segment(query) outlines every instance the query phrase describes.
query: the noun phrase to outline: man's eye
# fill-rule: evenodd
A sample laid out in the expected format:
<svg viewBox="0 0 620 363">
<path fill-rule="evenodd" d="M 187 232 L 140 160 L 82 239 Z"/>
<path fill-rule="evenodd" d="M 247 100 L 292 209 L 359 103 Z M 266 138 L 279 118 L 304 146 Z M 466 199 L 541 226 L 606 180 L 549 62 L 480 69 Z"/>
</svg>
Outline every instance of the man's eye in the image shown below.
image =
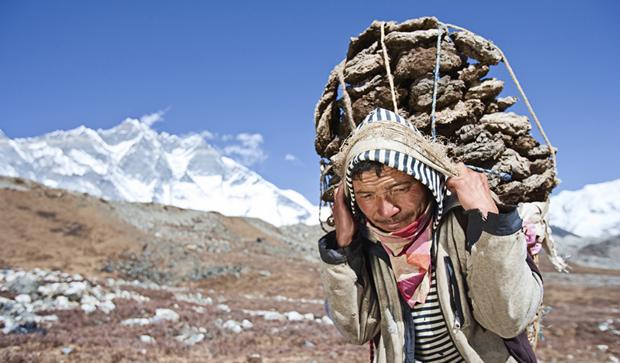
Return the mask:
<svg viewBox="0 0 620 363">
<path fill-rule="evenodd" d="M 400 186 L 392 189 L 392 193 L 406 193 L 409 189 L 409 187 L 407 186 Z"/>
<path fill-rule="evenodd" d="M 371 194 L 361 194 L 357 197 L 360 199 L 365 200 L 369 200 L 373 198 L 373 195 Z"/>
</svg>

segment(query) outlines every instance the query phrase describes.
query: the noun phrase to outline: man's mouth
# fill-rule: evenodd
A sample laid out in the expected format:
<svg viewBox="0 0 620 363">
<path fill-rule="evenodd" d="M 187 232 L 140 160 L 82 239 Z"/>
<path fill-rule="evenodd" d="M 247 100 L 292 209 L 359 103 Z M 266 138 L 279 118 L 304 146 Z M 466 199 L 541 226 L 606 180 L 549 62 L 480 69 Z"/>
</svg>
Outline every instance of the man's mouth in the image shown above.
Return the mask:
<svg viewBox="0 0 620 363">
<path fill-rule="evenodd" d="M 399 220 L 387 220 L 389 221 L 382 222 L 382 224 L 388 226 L 392 227 L 400 225 L 403 222 Z"/>
</svg>

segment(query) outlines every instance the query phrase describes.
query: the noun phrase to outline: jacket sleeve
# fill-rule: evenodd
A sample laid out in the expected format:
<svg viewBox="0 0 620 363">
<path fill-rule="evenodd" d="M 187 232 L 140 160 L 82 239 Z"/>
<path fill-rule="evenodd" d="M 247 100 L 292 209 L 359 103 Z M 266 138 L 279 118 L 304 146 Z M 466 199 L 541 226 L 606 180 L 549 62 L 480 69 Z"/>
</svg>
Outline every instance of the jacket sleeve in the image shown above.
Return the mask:
<svg viewBox="0 0 620 363">
<path fill-rule="evenodd" d="M 380 314 L 375 291 L 371 282 L 367 267 L 367 263 L 360 240 L 354 240 L 350 246 L 345 248 L 338 248 L 334 230 L 319 240 L 319 250 L 321 258 L 321 278 L 327 297 L 327 304 L 328 314 L 341 334 L 353 344 L 364 344 L 374 337 L 380 330 Z"/>
<path fill-rule="evenodd" d="M 467 211 L 467 247 L 470 253 L 467 263 L 467 280 L 469 297 L 472 304 L 474 317 L 482 326 L 494 332 L 503 338 L 512 338 L 521 333 L 534 318 L 543 297 L 543 289 L 542 280 L 538 274 L 532 271 L 528 265 L 525 236 L 521 230 L 522 222 L 515 207 L 509 207 L 497 214 L 489 213 L 486 221 L 478 210 Z"/>
</svg>

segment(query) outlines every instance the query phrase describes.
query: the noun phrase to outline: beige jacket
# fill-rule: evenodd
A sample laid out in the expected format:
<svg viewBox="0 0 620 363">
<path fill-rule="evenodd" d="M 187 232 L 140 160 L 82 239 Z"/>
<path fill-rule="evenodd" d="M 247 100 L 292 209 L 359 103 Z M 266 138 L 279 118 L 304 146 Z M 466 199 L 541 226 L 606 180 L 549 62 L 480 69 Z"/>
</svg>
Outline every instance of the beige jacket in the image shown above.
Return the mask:
<svg viewBox="0 0 620 363">
<path fill-rule="evenodd" d="M 526 260 L 527 256 L 525 238 L 521 230 L 521 221 L 515 208 L 499 214 L 489 214 L 487 221 L 483 221 L 479 211 L 464 212 L 460 206 L 453 207 L 446 210 L 435 241 L 433 264 L 436 274 L 439 301 L 453 341 L 466 362 L 501 362 L 536 361 L 532 353 L 509 352 L 503 338 L 512 338 L 522 333 L 534 317 L 543 297 L 542 281 L 537 273 L 533 273 Z M 337 249 L 333 232 L 320 239 L 319 246 L 322 259 L 322 279 L 327 296 L 328 310 L 337 329 L 352 343 L 363 344 L 373 339 L 376 345 L 374 362 L 406 362 L 405 337 L 407 329 L 394 275 L 388 261 L 380 257 L 380 253 L 373 253 L 379 245 L 368 240 L 362 230 L 349 248 Z M 520 354 L 530 354 L 530 359 L 514 359 Z"/>
</svg>

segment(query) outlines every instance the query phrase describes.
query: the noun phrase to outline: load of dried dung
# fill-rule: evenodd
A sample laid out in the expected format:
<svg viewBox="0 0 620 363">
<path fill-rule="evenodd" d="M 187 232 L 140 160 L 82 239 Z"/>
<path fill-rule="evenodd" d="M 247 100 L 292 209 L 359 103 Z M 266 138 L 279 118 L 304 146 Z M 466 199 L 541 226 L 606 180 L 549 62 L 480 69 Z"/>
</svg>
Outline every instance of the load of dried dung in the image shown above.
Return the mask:
<svg viewBox="0 0 620 363">
<path fill-rule="evenodd" d="M 549 143 L 542 145 L 531 135 L 532 126 L 528 117 L 507 111 L 517 101 L 516 97 L 499 97 L 505 83 L 501 80 L 487 77 L 490 67 L 506 61 L 501 50 L 490 41 L 465 29 L 445 25 L 432 16 L 401 22 L 374 22 L 358 36 L 351 39 L 345 60 L 333 69 L 315 110 L 316 150 L 326 166 L 355 126 L 374 108 L 397 109 L 398 114 L 406 118 L 425 135 L 446 146 L 449 157 L 454 161 L 487 170 L 490 187 L 504 203 L 546 201 L 553 188 L 557 183 L 554 159 Z M 333 169 L 324 168 L 325 188 L 329 190 L 340 181 Z M 331 193 L 323 193 L 322 200 L 331 201 Z"/>
</svg>

